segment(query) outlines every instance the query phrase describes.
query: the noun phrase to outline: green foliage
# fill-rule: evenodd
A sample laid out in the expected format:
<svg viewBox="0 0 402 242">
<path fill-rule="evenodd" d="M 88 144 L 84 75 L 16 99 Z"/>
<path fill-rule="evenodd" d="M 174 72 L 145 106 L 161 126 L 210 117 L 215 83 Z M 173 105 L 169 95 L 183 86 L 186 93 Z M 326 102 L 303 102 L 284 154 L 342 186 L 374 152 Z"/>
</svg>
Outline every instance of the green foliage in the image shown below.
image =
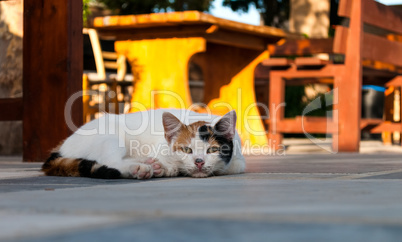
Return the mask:
<svg viewBox="0 0 402 242">
<path fill-rule="evenodd" d="M 195 10 L 202 11 L 209 11 L 212 5 L 213 0 L 98 0 L 98 2 L 103 3 L 108 8 L 115 11 L 117 13 L 122 15 L 131 14 L 142 14 L 158 12 L 177 11 Z"/>
<path fill-rule="evenodd" d="M 333 105 L 327 105 L 326 101 L 332 104 L 333 100 L 333 96 L 325 96 L 324 94 L 320 94 L 313 98 L 314 99 L 302 101 L 305 96 L 305 86 L 286 86 L 285 91 L 285 100 L 286 104 L 285 111 L 285 118 L 294 118 L 297 116 L 301 116 L 307 105 L 315 105 L 311 102 L 318 98 L 320 99 L 320 103 L 315 106 L 308 106 L 313 110 L 310 112 L 305 114 L 305 116 L 328 117 L 326 116 L 330 114 L 327 112 L 333 110 Z M 305 138 L 305 134 L 295 134 L 284 134 L 285 137 L 300 138 Z M 312 135 L 316 138 L 325 138 L 326 136 L 322 134 L 309 134 Z"/>
<path fill-rule="evenodd" d="M 285 91 L 285 100 L 286 104 L 285 111 L 285 118 L 291 118 L 302 115 L 303 110 L 308 106 L 306 105 L 312 105 L 311 102 L 318 98 L 320 99 L 320 104 L 316 107 L 309 107 L 313 109 L 311 112 L 304 114 L 307 116 L 320 116 L 322 117 L 327 115 L 327 111 L 331 111 L 333 107 L 332 105 L 327 105 L 326 101 L 332 104 L 333 95 L 329 96 L 327 93 L 327 97 L 323 94 L 318 95 L 312 99 L 303 101 L 302 100 L 306 98 L 305 93 L 305 86 L 286 86 Z"/>
<path fill-rule="evenodd" d="M 285 22 L 289 19 L 290 4 L 290 0 L 224 0 L 222 5 L 229 7 L 234 11 L 243 12 L 248 12 L 250 6 L 253 5 L 260 11 L 264 20 L 265 25 L 277 27 L 282 27 Z"/>
<path fill-rule="evenodd" d="M 89 2 L 92 0 L 83 0 L 83 20 L 84 26 L 85 26 L 87 22 L 88 16 L 90 14 L 89 7 Z"/>
<path fill-rule="evenodd" d="M 286 105 L 285 110 L 285 116 L 286 118 L 290 118 L 295 117 L 302 114 L 302 111 L 305 107 L 306 106 L 302 101 L 303 96 L 305 95 L 304 86 L 286 86 L 285 91 L 285 101 Z"/>
</svg>

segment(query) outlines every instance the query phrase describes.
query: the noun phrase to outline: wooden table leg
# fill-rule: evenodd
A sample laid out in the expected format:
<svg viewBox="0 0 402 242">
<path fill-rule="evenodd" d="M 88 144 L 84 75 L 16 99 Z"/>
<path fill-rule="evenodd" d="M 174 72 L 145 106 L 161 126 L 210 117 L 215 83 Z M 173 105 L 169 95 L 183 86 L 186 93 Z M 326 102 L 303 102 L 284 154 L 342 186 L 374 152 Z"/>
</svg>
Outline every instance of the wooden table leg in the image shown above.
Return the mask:
<svg viewBox="0 0 402 242">
<path fill-rule="evenodd" d="M 117 52 L 126 56 L 130 62 L 134 76 L 134 91 L 132 97 L 132 103 L 131 112 L 157 108 L 187 108 L 192 104 L 188 82 L 188 61 L 194 53 L 205 51 L 206 43 L 203 38 L 195 37 L 193 38 L 177 38 L 128 41 L 116 41 L 115 48 Z"/>
</svg>

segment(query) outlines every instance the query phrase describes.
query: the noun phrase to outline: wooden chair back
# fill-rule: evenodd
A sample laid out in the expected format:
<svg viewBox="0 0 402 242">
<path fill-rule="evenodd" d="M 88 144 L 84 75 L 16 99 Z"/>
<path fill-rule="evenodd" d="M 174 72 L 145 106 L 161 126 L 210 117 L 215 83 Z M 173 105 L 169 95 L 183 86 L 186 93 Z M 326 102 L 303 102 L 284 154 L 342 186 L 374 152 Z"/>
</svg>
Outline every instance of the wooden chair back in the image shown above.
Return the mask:
<svg viewBox="0 0 402 242">
<path fill-rule="evenodd" d="M 341 0 L 339 4 L 338 15 L 349 19 L 349 27 L 341 26 L 336 27 L 334 42 L 334 53 L 345 54 L 346 59 L 351 56 L 359 50 L 362 60 L 368 60 L 381 62 L 397 67 L 402 67 L 402 11 L 398 9 L 386 6 L 373 0 Z M 352 48 L 348 48 L 348 45 L 352 45 Z"/>
<path fill-rule="evenodd" d="M 116 70 L 117 74 L 116 81 L 123 81 L 127 71 L 126 61 L 126 57 L 123 55 L 119 55 L 115 52 L 102 51 L 98 33 L 95 29 L 88 28 L 84 28 L 83 32 L 88 34 L 90 39 L 95 61 L 98 78 L 101 80 L 106 80 L 106 69 Z"/>
<path fill-rule="evenodd" d="M 349 26 L 336 26 L 335 37 L 326 39 L 290 39 L 282 44 L 276 45 L 269 45 L 268 50 L 271 56 L 305 56 L 322 53 L 336 54 L 344 54 L 346 57 L 355 55 L 356 51 L 361 56 L 362 60 L 369 60 L 379 62 L 388 67 L 390 71 L 401 69 L 402 65 L 402 10 L 384 5 L 373 0 L 340 0 L 339 4 L 338 15 L 346 18 Z M 354 46 L 347 51 L 348 45 Z M 269 65 L 273 60 L 268 60 Z"/>
<path fill-rule="evenodd" d="M 114 113 L 119 113 L 119 106 L 118 93 L 122 91 L 118 84 L 125 85 L 130 85 L 132 81 L 125 81 L 127 69 L 126 62 L 126 57 L 123 55 L 119 55 L 115 52 L 105 51 L 102 50 L 98 32 L 94 29 L 88 28 L 84 28 L 83 33 L 89 36 L 92 48 L 97 71 L 95 76 L 84 74 L 83 79 L 83 90 L 89 90 L 93 87 L 91 86 L 100 84 L 108 90 L 113 91 L 115 94 L 110 97 L 103 91 L 103 108 L 98 104 L 91 106 L 90 103 L 91 98 L 88 94 L 83 97 L 83 102 L 84 122 L 87 122 L 94 118 L 96 113 L 102 110 L 106 112 L 112 112 L 109 108 L 109 103 L 113 104 Z M 114 70 L 112 75 L 107 75 L 106 70 Z M 99 85 L 97 89 L 101 89 Z"/>
</svg>

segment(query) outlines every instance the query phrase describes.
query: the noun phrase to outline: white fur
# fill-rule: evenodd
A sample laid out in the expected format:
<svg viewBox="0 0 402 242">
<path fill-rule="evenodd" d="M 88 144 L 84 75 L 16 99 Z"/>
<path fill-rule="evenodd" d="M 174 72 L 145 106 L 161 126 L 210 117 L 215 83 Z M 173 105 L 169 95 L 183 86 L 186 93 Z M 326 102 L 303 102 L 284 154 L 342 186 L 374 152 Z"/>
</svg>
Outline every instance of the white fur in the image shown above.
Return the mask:
<svg viewBox="0 0 402 242">
<path fill-rule="evenodd" d="M 185 124 L 190 124 L 197 121 L 206 121 L 214 125 L 221 117 L 213 115 L 195 113 L 187 110 L 171 109 L 160 109 L 119 115 L 107 114 L 100 118 L 92 121 L 84 125 L 66 140 L 59 149 L 61 156 L 71 158 L 94 160 L 101 164 L 109 167 L 118 169 L 124 177 L 131 178 L 141 178 L 135 175 L 136 171 L 148 173 L 155 176 L 177 176 L 179 172 L 195 168 L 194 161 L 195 157 L 202 157 L 206 156 L 205 151 L 208 147 L 201 147 L 200 153 L 196 150 L 190 158 L 179 152 L 173 152 L 166 140 L 164 134 L 164 130 L 162 122 L 162 116 L 165 111 L 171 113 Z M 234 143 L 234 150 L 231 160 L 227 165 L 221 164 L 214 168 L 215 163 L 206 161 L 205 168 L 212 169 L 211 174 L 218 175 L 235 174 L 244 172 L 245 166 L 245 160 L 241 152 L 241 144 L 239 136 L 236 131 L 233 141 Z M 196 138 L 192 142 L 192 147 L 204 143 Z M 218 157 L 213 158 L 214 154 L 208 154 L 212 160 Z M 154 158 L 153 162 L 149 162 L 149 158 Z M 160 165 L 160 169 L 154 165 Z M 154 173 L 159 170 L 159 174 Z"/>
</svg>

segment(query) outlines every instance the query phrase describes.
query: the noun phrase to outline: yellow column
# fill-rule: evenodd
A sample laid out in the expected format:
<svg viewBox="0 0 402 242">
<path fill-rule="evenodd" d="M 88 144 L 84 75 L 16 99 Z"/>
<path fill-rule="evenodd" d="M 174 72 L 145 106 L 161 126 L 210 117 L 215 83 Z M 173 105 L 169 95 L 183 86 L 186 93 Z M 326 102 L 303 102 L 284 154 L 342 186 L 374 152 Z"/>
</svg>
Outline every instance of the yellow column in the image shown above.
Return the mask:
<svg viewBox="0 0 402 242">
<path fill-rule="evenodd" d="M 247 65 L 232 78 L 229 84 L 222 86 L 220 89 L 219 97 L 211 100 L 208 104 L 213 113 L 222 114 L 228 111 L 228 108 L 233 108 L 237 113 L 238 118 L 237 125 L 237 129 L 243 142 L 249 141 L 251 145 L 266 145 L 268 141 L 263 123 L 256 105 L 256 101 L 254 85 L 254 71 L 257 65 L 263 60 L 269 57 L 268 52 L 265 51 Z"/>
<path fill-rule="evenodd" d="M 192 38 L 177 38 L 125 41 L 117 41 L 115 45 L 116 51 L 128 57 L 135 78 L 131 112 L 154 108 L 188 108 L 192 103 L 189 89 L 188 78 L 188 62 L 192 55 L 196 53 L 205 51 L 206 47 L 205 39 L 197 37 Z"/>
</svg>

